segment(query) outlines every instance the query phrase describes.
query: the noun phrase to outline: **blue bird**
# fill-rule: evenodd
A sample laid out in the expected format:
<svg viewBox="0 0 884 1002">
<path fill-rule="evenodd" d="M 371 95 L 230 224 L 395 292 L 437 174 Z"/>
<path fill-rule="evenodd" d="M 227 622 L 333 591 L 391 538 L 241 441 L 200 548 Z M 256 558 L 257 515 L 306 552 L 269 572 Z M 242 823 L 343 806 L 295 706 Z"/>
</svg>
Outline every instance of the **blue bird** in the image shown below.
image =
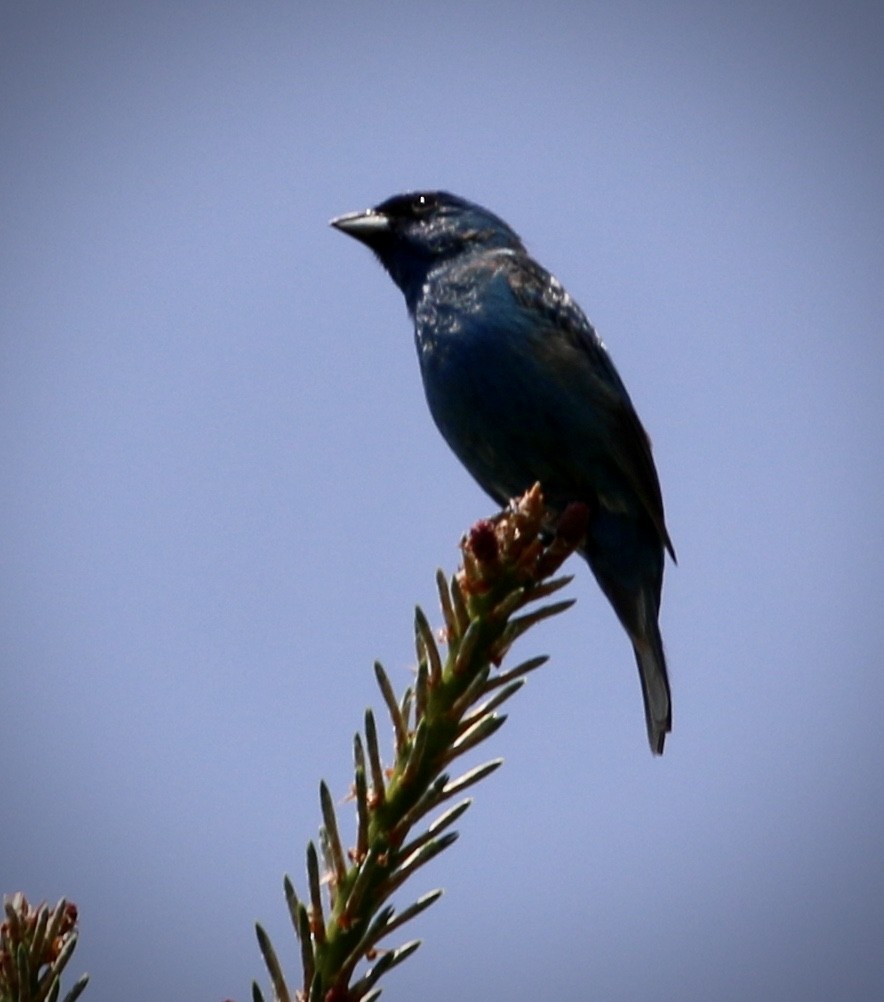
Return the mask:
<svg viewBox="0 0 884 1002">
<path fill-rule="evenodd" d="M 671 726 L 671 702 L 666 663 L 658 623 L 665 549 L 676 559 L 665 524 L 661 492 L 649 441 L 627 392 L 595 329 L 556 278 L 529 256 L 520 238 L 504 221 L 486 209 L 443 191 L 399 194 L 368 210 L 339 216 L 330 225 L 370 247 L 402 292 L 412 321 L 428 407 L 443 437 L 481 487 L 502 506 L 539 480 L 552 520 L 571 502 L 584 502 L 589 509 L 589 525 L 582 553 L 631 640 L 641 680 L 648 736 L 652 753 L 661 754 Z"/>
</svg>

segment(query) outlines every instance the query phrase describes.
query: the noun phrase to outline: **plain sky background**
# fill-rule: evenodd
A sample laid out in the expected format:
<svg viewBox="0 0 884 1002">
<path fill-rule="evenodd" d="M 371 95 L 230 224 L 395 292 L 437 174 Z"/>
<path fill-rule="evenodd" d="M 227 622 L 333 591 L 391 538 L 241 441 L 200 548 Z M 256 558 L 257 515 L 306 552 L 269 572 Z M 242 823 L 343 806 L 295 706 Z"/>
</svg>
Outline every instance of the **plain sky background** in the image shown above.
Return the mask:
<svg viewBox="0 0 884 1002">
<path fill-rule="evenodd" d="M 416 878 L 399 906 L 438 884 L 448 893 L 410 928 L 424 947 L 385 982 L 387 999 L 807 1000 L 880 998 L 884 988 L 884 613 L 882 447 L 884 424 L 884 11 L 879 3 L 564 3 L 6 2 L 0 15 L 0 890 L 78 903 L 83 929 L 72 972 L 90 971 L 92 1002 L 247 999 L 253 976 L 267 986 L 251 923 L 262 920 L 293 973 L 298 963 L 281 891 L 286 870 L 303 889 L 303 848 L 319 827 L 317 784 L 323 776 L 342 802 L 350 781 L 351 740 L 367 705 L 381 706 L 370 665 L 379 657 L 400 688 L 410 679 L 414 603 L 438 623 L 432 574 L 456 568 L 459 534 L 493 507 L 449 453 L 426 412 L 403 299 L 366 250 L 328 228 L 327 219 L 414 187 L 445 187 L 498 211 L 580 302 L 605 339 L 653 440 L 679 566 L 667 568 L 662 619 L 674 687 L 675 728 L 661 761 L 649 756 L 631 648 L 585 566 L 574 560 L 576 608 L 522 640 L 516 656 L 550 653 L 485 751 L 507 765 L 477 789 L 457 844 Z"/>
</svg>

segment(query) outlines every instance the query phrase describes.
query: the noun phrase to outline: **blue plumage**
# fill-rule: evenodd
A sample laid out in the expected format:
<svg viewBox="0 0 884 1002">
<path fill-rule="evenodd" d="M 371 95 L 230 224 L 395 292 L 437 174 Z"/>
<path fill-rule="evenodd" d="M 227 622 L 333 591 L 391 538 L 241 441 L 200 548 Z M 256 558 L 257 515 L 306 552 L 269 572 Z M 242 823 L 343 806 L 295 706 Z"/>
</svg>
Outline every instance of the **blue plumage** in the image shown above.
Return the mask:
<svg viewBox="0 0 884 1002">
<path fill-rule="evenodd" d="M 552 519 L 573 501 L 584 502 L 590 510 L 589 530 L 582 552 L 631 639 L 641 679 L 651 751 L 660 754 L 671 725 L 670 691 L 658 620 L 665 550 L 675 556 L 665 525 L 662 499 L 650 444 L 624 386 L 594 328 L 558 281 L 529 256 L 517 234 L 504 222 L 486 209 L 442 191 L 397 195 L 372 209 L 335 218 L 331 224 L 371 248 L 404 294 L 413 325 L 428 406 L 444 438 L 479 484 L 501 505 L 540 480 Z"/>
</svg>

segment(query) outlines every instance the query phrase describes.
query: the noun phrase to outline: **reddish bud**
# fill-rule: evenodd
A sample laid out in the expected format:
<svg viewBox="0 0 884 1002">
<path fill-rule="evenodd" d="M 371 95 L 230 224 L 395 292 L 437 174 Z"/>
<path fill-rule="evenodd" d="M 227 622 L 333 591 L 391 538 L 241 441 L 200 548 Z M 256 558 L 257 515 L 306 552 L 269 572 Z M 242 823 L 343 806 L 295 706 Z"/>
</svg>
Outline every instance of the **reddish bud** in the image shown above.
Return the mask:
<svg viewBox="0 0 884 1002">
<path fill-rule="evenodd" d="M 494 524 L 490 520 L 482 519 L 473 526 L 469 533 L 467 544 L 476 560 L 481 564 L 488 564 L 496 562 L 499 554 L 497 537 Z"/>
</svg>

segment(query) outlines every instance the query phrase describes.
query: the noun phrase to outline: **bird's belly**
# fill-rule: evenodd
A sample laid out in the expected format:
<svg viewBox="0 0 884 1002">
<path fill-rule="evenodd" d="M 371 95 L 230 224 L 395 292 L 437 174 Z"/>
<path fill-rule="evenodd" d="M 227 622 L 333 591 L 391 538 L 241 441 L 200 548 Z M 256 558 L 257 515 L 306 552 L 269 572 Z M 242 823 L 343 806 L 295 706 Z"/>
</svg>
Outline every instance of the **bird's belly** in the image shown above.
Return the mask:
<svg viewBox="0 0 884 1002">
<path fill-rule="evenodd" d="M 546 384 L 543 377 L 521 353 L 507 350 L 502 344 L 475 339 L 421 354 L 425 391 L 432 416 L 445 440 L 480 485 L 501 504 L 540 480 L 550 504 L 558 508 L 573 500 L 593 501 L 607 476 L 604 452 L 584 411 L 578 420 L 567 397 Z"/>
</svg>

